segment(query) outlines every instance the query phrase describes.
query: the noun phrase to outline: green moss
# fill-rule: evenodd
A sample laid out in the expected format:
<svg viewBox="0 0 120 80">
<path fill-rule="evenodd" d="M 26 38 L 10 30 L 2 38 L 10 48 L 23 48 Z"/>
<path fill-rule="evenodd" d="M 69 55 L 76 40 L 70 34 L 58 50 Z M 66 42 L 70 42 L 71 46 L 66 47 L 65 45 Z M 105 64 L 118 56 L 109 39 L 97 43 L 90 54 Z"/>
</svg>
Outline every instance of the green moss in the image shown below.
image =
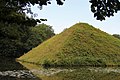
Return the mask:
<svg viewBox="0 0 120 80">
<path fill-rule="evenodd" d="M 40 45 L 32 50 L 26 54 L 20 57 L 19 60 L 23 60 L 29 62 L 37 63 L 45 65 L 64 66 L 76 66 L 87 65 L 94 66 L 100 65 L 98 66 L 115 65 L 120 65 L 120 40 L 111 35 L 107 34 L 107 33 L 95 28 L 92 26 L 85 23 L 78 23 L 74 25 L 71 28 L 67 29 L 61 33 L 57 35 L 56 35 L 48 40 L 44 42 Z"/>
</svg>

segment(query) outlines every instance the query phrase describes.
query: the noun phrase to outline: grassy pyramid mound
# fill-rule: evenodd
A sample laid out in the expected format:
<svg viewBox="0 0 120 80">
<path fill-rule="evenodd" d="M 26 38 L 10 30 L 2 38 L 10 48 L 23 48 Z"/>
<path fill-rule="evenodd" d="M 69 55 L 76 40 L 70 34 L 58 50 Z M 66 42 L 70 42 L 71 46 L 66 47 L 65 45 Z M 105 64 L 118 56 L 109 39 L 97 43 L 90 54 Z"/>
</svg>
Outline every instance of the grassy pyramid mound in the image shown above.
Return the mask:
<svg viewBox="0 0 120 80">
<path fill-rule="evenodd" d="M 65 30 L 61 33 L 49 39 L 38 46 L 30 51 L 26 54 L 20 57 L 18 60 L 29 62 L 37 64 L 47 65 L 56 66 L 73 66 L 90 65 L 97 65 L 101 66 L 108 65 L 120 65 L 120 40 L 100 30 L 95 28 L 92 26 L 85 23 L 77 23 L 70 28 Z"/>
</svg>

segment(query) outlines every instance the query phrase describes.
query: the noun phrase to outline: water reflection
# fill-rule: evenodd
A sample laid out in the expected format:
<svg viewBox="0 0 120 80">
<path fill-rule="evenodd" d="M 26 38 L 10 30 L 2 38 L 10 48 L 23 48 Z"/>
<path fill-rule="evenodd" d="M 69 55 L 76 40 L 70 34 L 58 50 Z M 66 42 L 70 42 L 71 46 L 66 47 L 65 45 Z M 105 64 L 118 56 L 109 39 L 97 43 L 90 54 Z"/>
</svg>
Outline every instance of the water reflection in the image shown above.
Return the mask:
<svg viewBox="0 0 120 80">
<path fill-rule="evenodd" d="M 85 67 L 63 68 L 44 68 L 40 66 L 27 63 L 23 63 L 21 62 L 19 63 L 17 62 L 13 59 L 0 57 L 0 80 L 120 80 L 120 68 L 116 67 L 110 67 L 106 68 L 98 67 Z"/>
<path fill-rule="evenodd" d="M 105 68 L 99 67 L 85 67 L 69 68 L 43 68 L 40 66 L 35 65 L 27 63 L 20 63 L 23 65 L 27 68 L 35 75 L 41 79 L 44 80 L 120 80 L 120 68 L 116 67 L 117 68 L 113 67 L 109 67 Z"/>
<path fill-rule="evenodd" d="M 15 59 L 3 57 L 0 57 L 0 80 L 40 80 L 40 78 L 38 78 L 35 76 L 34 76 L 32 72 L 31 72 L 26 68 L 18 62 L 15 61 Z"/>
</svg>

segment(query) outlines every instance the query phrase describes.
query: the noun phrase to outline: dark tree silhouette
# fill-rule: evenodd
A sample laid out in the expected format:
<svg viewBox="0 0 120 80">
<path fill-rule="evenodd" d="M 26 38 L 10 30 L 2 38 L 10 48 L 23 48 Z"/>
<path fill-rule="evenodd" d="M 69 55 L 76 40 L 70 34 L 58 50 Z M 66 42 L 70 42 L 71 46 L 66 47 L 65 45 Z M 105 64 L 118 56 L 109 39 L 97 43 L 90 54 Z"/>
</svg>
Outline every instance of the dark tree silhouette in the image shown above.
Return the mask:
<svg viewBox="0 0 120 80">
<path fill-rule="evenodd" d="M 46 21 L 46 19 L 35 19 L 31 17 L 32 18 L 27 17 L 25 13 L 25 12 L 28 13 L 29 13 L 33 16 L 34 14 L 31 10 L 31 5 L 39 4 L 39 5 L 41 9 L 43 5 L 51 4 L 51 2 L 50 2 L 51 0 L 0 0 L 0 22 L 5 22 L 10 23 L 8 24 L 15 23 L 20 24 L 28 26 L 35 26 L 37 23 L 38 22 L 40 23 L 42 21 Z M 56 0 L 58 5 L 62 5 L 64 3 L 60 0 Z"/>
<path fill-rule="evenodd" d="M 34 14 L 31 10 L 31 5 L 39 4 L 40 9 L 42 9 L 42 6 L 45 5 L 51 4 L 51 0 L 0 0 L 0 21 L 4 22 L 13 23 L 22 24 L 29 25 L 29 26 L 33 25 L 33 26 L 37 24 L 38 21 L 40 23 L 42 20 L 45 21 L 47 20 L 41 19 L 28 18 L 25 13 L 26 11 L 26 13 L 30 13 L 31 15 L 35 15 Z M 114 13 L 117 13 L 120 9 L 120 4 L 119 0 L 90 0 L 91 6 L 91 10 L 94 14 L 94 18 L 95 16 L 97 20 L 105 20 L 105 16 L 106 17 L 114 16 Z M 63 5 L 63 4 L 65 0 L 56 0 L 57 4 L 59 5 Z"/>
<path fill-rule="evenodd" d="M 106 17 L 114 16 L 114 13 L 117 13 L 120 9 L 120 4 L 119 0 L 90 0 L 90 3 L 92 3 L 91 6 L 91 10 L 94 14 L 94 18 L 95 16 L 97 20 L 102 20 L 100 21 L 105 20 L 105 16 Z"/>
<path fill-rule="evenodd" d="M 113 36 L 119 39 L 120 39 L 120 34 L 113 34 Z"/>
</svg>

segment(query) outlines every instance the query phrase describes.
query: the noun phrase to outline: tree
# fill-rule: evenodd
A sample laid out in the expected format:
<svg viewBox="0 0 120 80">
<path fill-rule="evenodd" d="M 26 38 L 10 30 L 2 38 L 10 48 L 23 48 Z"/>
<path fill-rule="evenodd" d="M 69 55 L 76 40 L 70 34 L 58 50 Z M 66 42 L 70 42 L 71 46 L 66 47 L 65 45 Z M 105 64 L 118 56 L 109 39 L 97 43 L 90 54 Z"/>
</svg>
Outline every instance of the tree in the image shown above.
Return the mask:
<svg viewBox="0 0 120 80">
<path fill-rule="evenodd" d="M 47 20 L 41 19 L 42 20 L 27 17 L 25 14 L 26 13 L 30 13 L 31 15 L 35 15 L 34 14 L 31 10 L 31 5 L 39 4 L 40 9 L 42 9 L 43 4 L 44 5 L 51 4 L 51 0 L 0 0 L 0 21 L 11 23 L 23 24 L 30 25 L 36 25 L 37 23 L 38 22 L 45 21 Z M 94 14 L 94 18 L 95 16 L 97 20 L 105 20 L 105 16 L 106 17 L 114 16 L 114 13 L 117 13 L 120 9 L 120 4 L 119 0 L 90 0 L 91 6 L 91 10 Z M 59 5 L 63 5 L 63 2 L 66 0 L 56 0 L 57 4 Z"/>
<path fill-rule="evenodd" d="M 119 39 L 120 39 L 120 35 L 118 34 L 113 34 L 113 36 Z"/>
<path fill-rule="evenodd" d="M 0 56 L 15 57 L 19 57 L 25 53 L 27 53 L 27 52 L 41 43 L 45 40 L 53 36 L 54 35 L 55 35 L 53 30 L 51 26 L 45 24 L 41 24 L 37 26 L 33 27 L 27 27 L 23 25 L 19 25 L 14 23 L 15 24 L 2 23 L 1 21 L 0 26 Z"/>
<path fill-rule="evenodd" d="M 119 0 L 90 0 L 90 3 L 92 3 L 91 6 L 91 10 L 94 14 L 94 18 L 95 16 L 97 20 L 102 20 L 100 21 L 105 20 L 105 16 L 106 17 L 114 16 L 114 13 L 117 13 L 120 9 L 120 4 Z"/>
<path fill-rule="evenodd" d="M 35 19 L 32 17 L 30 17 L 26 16 L 26 13 L 31 13 L 29 14 L 34 15 L 30 8 L 32 7 L 29 5 L 39 4 L 40 6 L 44 5 L 42 1 L 48 1 L 46 0 L 36 0 L 38 1 L 34 0 L 0 0 L 0 55 L 4 56 L 17 57 L 18 57 L 25 53 L 34 47 L 36 46 L 34 45 L 30 46 L 30 49 L 29 46 L 28 39 L 30 40 L 31 35 L 29 34 L 34 33 L 30 28 L 30 27 L 34 26 L 39 22 L 40 24 L 40 21 L 47 21 L 44 19 L 39 19 L 41 20 Z M 40 43 L 46 39 L 50 37 L 48 37 L 46 36 L 44 40 L 43 37 L 40 36 L 41 39 L 39 43 Z M 35 41 L 36 38 L 39 38 L 37 37 L 35 37 L 33 41 Z M 37 32 L 37 36 L 39 33 L 40 32 Z M 38 45 L 38 41 L 37 43 L 34 44 Z M 51 33 L 50 35 L 52 36 Z M 42 32 L 41 34 L 43 34 Z M 46 32 L 45 34 L 47 34 Z"/>
<path fill-rule="evenodd" d="M 22 25 L 14 24 L 16 23 L 12 24 L 4 23 L 0 22 L 0 56 L 7 56 L 14 57 L 19 56 L 25 52 L 25 50 L 23 50 L 24 46 L 24 43 L 27 38 L 27 35 L 29 31 L 28 32 L 28 28 Z M 24 41 L 23 43 L 23 39 L 25 39 Z"/>
<path fill-rule="evenodd" d="M 31 15 L 35 15 L 34 14 L 31 10 L 31 5 L 39 4 L 39 5 L 41 9 L 42 5 L 46 5 L 51 3 L 50 0 L 0 0 L 0 22 L 5 22 L 10 23 L 8 24 L 15 23 L 20 24 L 28 26 L 35 26 L 37 23 L 38 22 L 40 23 L 42 21 L 46 21 L 46 19 L 35 19 L 31 17 L 30 19 L 27 15 L 26 17 L 26 13 L 30 13 Z M 59 5 L 60 5 L 64 4 L 60 1 L 62 0 L 56 0 Z"/>
<path fill-rule="evenodd" d="M 28 51 L 37 46 L 44 41 L 50 38 L 55 35 L 54 30 L 51 28 L 53 27 L 45 24 L 40 24 L 34 27 L 32 27 L 31 26 L 30 31 L 29 37 L 26 42 L 27 44 L 27 48 L 26 46 L 27 51 Z"/>
<path fill-rule="evenodd" d="M 39 21 L 32 18 L 27 17 L 24 11 L 25 10 L 22 8 L 26 6 L 21 4 L 21 5 L 18 4 L 20 3 L 15 0 L 0 0 L 0 22 L 2 22 L 6 23 L 7 22 L 9 24 L 14 24 L 12 23 L 20 24 L 28 26 L 34 26 L 38 23 L 36 22 L 40 22 Z"/>
</svg>

